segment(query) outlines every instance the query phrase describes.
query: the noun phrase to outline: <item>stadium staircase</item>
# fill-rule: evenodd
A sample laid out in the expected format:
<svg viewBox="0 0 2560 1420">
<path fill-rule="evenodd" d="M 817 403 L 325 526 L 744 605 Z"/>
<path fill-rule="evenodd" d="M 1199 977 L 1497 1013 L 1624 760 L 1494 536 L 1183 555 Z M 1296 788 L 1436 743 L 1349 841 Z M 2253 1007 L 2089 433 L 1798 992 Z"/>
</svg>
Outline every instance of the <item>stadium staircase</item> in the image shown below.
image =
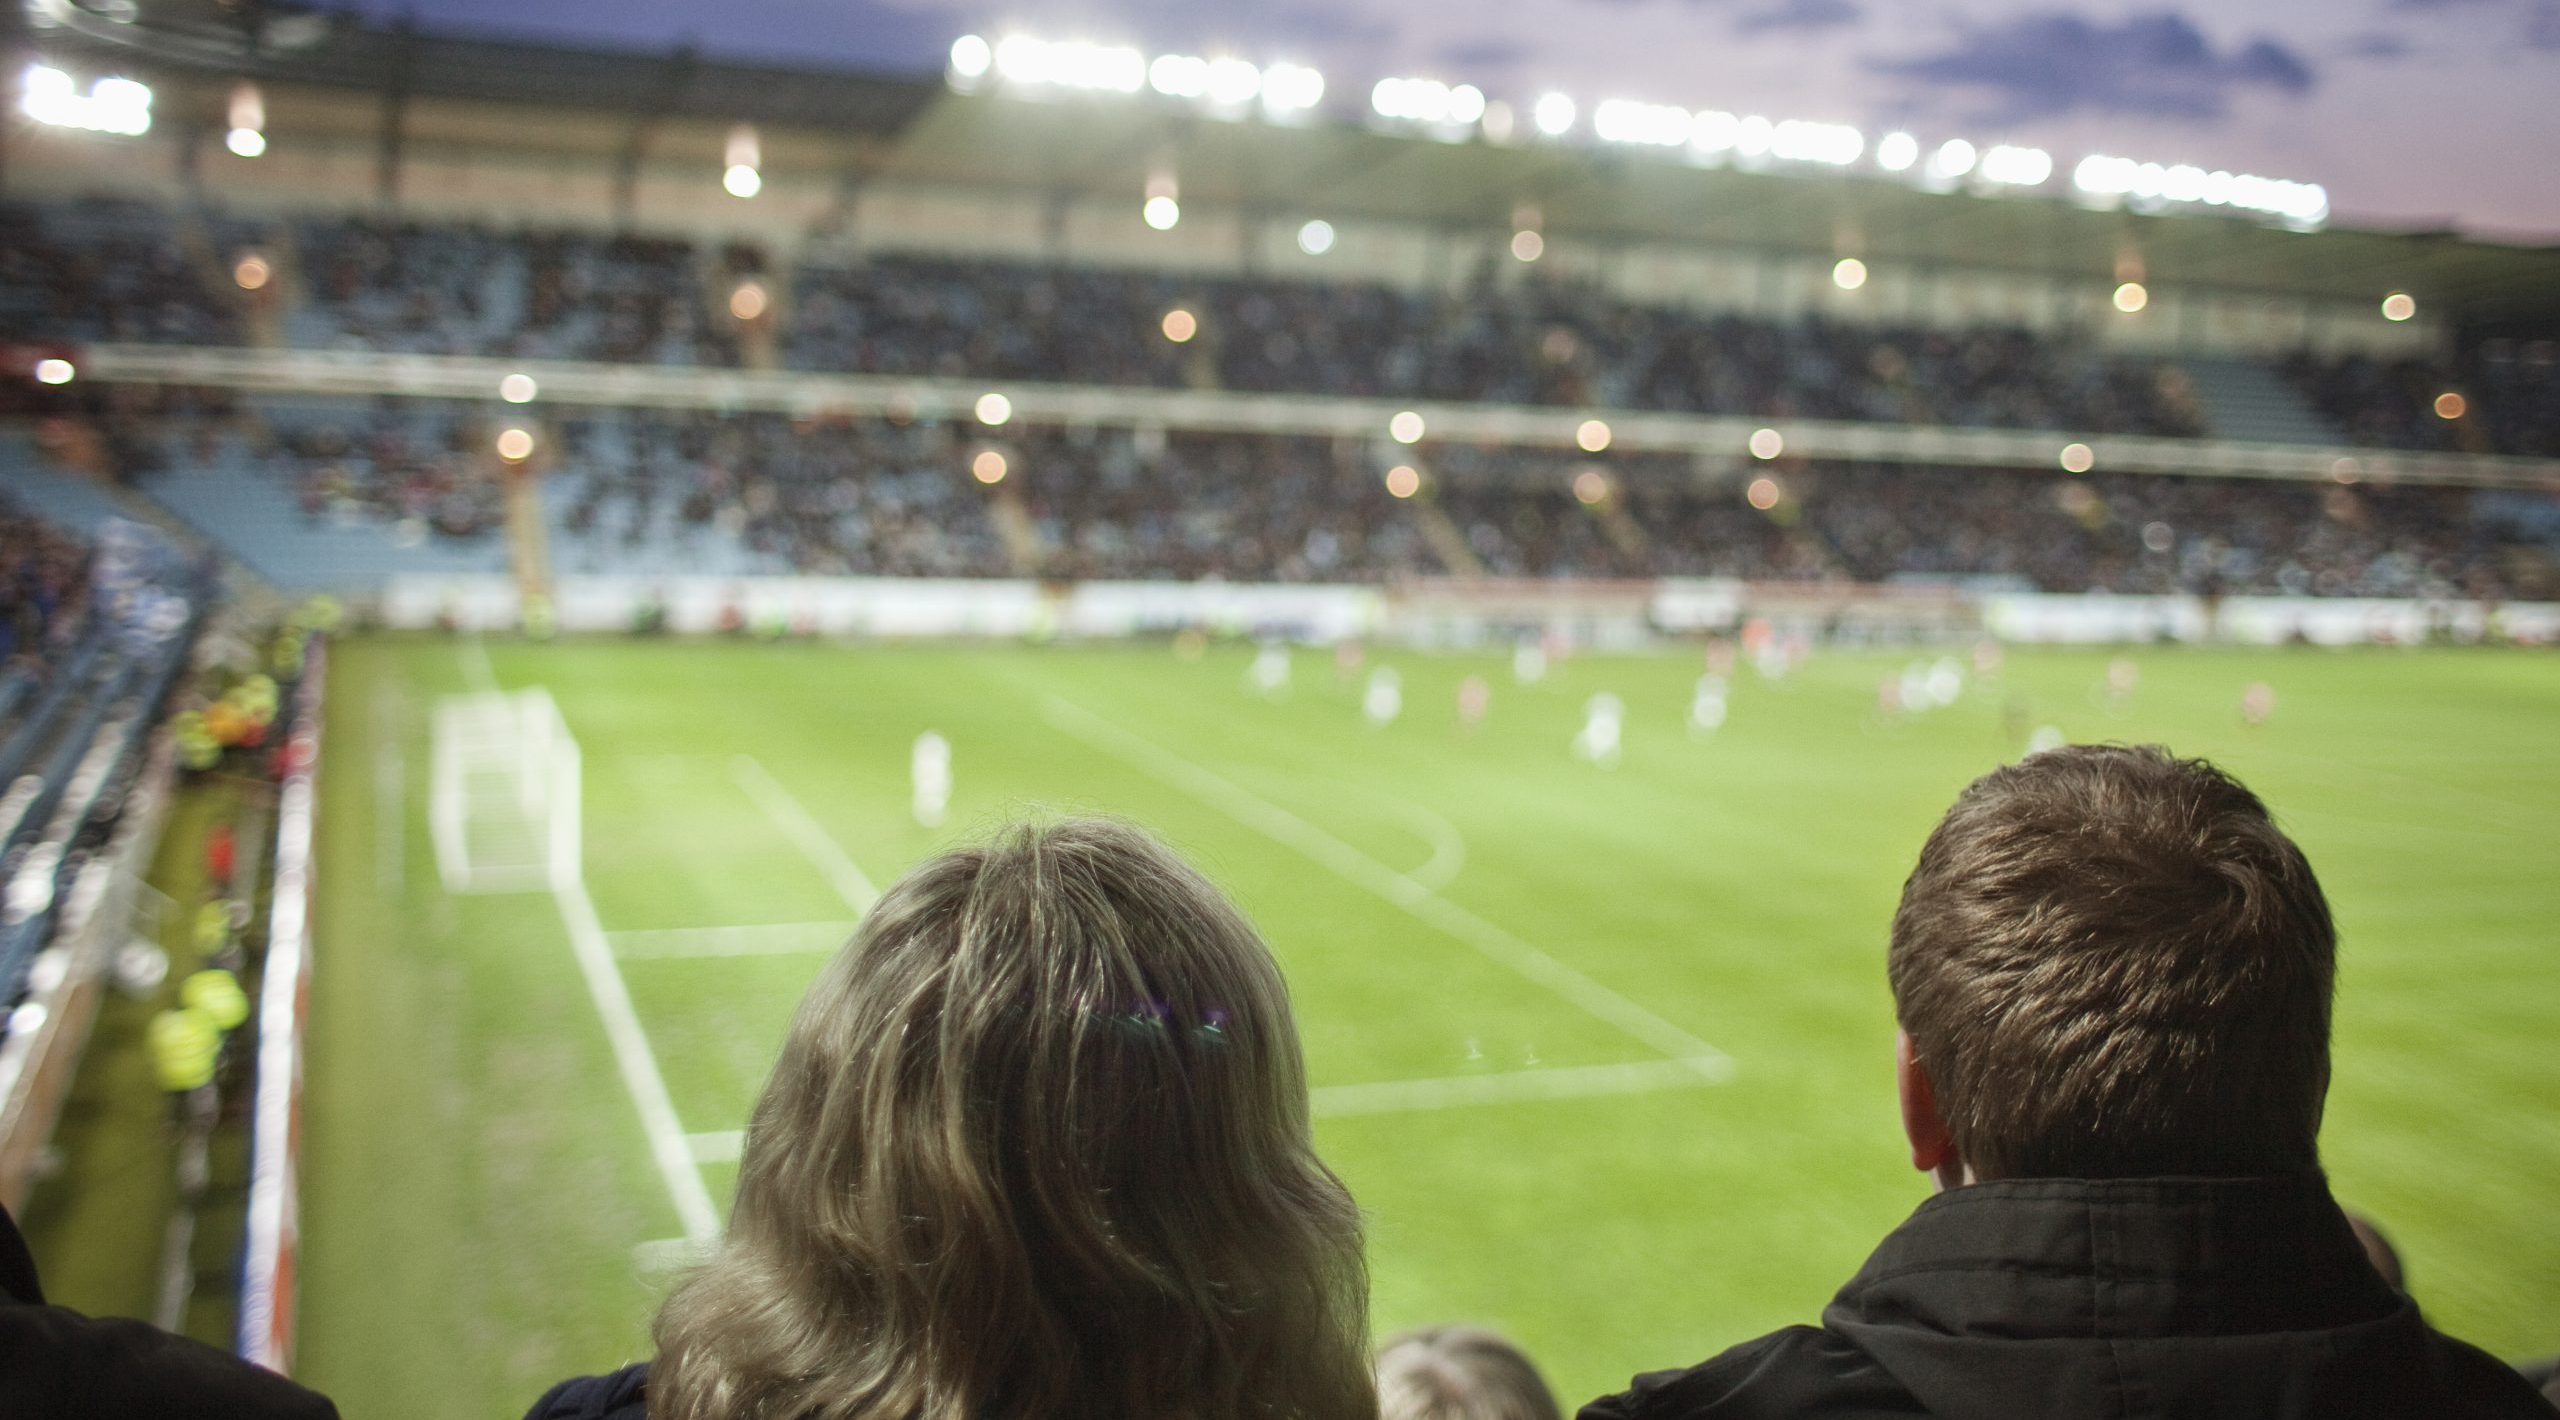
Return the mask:
<svg viewBox="0 0 2560 1420">
<path fill-rule="evenodd" d="M 1488 570 L 1462 530 L 1432 501 L 1417 498 L 1410 506 L 1422 536 L 1449 575 L 1462 578 L 1484 578 Z"/>
<path fill-rule="evenodd" d="M 2349 443 L 2343 432 L 2316 411 L 2275 371 L 2256 361 L 2194 357 L 2176 362 L 2191 382 L 2213 436 L 2240 442 L 2333 446 Z"/>
<path fill-rule="evenodd" d="M 987 513 L 1004 546 L 1013 571 L 1020 576 L 1037 577 L 1047 564 L 1049 551 L 1028 508 L 1014 489 L 1001 487 L 991 491 Z"/>
<path fill-rule="evenodd" d="M 1613 499 L 1596 506 L 1595 512 L 1602 531 L 1618 549 L 1638 566 L 1650 565 L 1652 560 L 1649 540 L 1641 526 L 1626 510 L 1622 503 Z"/>
</svg>

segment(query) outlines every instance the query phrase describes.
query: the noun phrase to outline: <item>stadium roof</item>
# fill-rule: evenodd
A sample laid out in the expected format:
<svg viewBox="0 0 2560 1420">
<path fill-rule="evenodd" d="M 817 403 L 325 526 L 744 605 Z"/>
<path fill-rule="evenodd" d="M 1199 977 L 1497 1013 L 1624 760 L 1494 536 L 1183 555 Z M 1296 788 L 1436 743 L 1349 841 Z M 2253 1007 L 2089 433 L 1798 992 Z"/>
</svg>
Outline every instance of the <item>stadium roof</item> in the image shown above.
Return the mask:
<svg viewBox="0 0 2560 1420">
<path fill-rule="evenodd" d="M 670 120 L 760 126 L 770 168 L 821 167 L 854 179 L 881 177 L 1136 203 L 1153 173 L 1177 172 L 1186 204 L 1294 217 L 1402 220 L 1460 231 L 1506 230 L 1520 204 L 1535 204 L 1551 240 L 1693 243 L 1797 255 L 1857 255 L 1870 262 L 2110 283 L 2129 257 L 2151 284 L 2361 302 L 2401 289 L 2460 323 L 2560 323 L 2560 248 L 2496 244 L 2449 232 L 2291 231 L 2232 216 L 2094 211 L 2051 195 L 1993 197 L 1928 192 L 1873 177 L 1838 173 L 1776 174 L 1690 166 L 1648 150 L 1438 141 L 1330 115 L 1305 125 L 1223 121 L 1137 97 L 1088 94 L 1048 101 L 950 92 L 938 75 L 879 75 L 713 59 L 689 48 L 652 52 L 554 45 L 363 25 L 341 15 L 172 0 L 146 7 L 143 24 L 109 23 L 67 0 L 33 0 L 28 12 L 53 15 L 45 48 L 115 55 L 209 111 L 235 77 L 344 93 L 348 115 L 385 96 L 585 111 L 586 122 L 496 128 L 518 146 L 593 151 Z"/>
</svg>

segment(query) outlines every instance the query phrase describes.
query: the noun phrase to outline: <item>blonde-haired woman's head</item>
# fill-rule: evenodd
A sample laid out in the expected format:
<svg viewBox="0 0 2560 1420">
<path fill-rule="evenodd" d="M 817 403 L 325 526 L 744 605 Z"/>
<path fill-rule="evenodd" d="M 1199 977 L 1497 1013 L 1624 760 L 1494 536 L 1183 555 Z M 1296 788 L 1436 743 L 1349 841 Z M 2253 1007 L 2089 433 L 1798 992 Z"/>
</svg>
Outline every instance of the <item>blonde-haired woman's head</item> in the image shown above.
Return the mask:
<svg viewBox="0 0 2560 1420">
<path fill-rule="evenodd" d="M 1214 887 L 1151 837 L 1115 821 L 1078 820 L 1023 828 L 927 862 L 889 890 L 808 993 L 748 1127 L 728 1238 L 660 1311 L 649 1411 L 659 1418 L 970 1420 L 1091 1416 L 1127 1420 L 1259 1416 L 1344 1420 L 1371 1416 L 1357 1210 L 1313 1152 L 1299 1046 L 1279 970 L 1253 930 Z"/>
<path fill-rule="evenodd" d="M 1524 1352 L 1500 1335 L 1474 1327 L 1447 1326 L 1408 1331 L 1388 1340 L 1378 1351 L 1377 1376 L 1380 1420 L 1561 1420 L 1558 1405 L 1540 1373 Z"/>
</svg>

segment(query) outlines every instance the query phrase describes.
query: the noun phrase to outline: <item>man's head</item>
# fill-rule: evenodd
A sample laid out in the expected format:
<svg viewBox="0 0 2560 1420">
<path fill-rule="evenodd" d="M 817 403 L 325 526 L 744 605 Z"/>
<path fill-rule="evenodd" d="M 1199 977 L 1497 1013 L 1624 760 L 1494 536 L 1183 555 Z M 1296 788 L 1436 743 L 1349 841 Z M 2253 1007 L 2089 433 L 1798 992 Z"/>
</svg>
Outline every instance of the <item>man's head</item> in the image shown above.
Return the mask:
<svg viewBox="0 0 2560 1420">
<path fill-rule="evenodd" d="M 2252 792 L 2205 761 L 2177 759 L 2158 747 L 2084 746 L 2047 751 L 1982 777 L 1965 790 L 1925 844 L 1894 919 L 1888 969 L 1904 1042 L 1904 1107 L 1916 1165 L 1945 1179 L 2259 1174 L 2312 1169 L 2326 1083 L 2336 933 L 2311 867 Z"/>
</svg>

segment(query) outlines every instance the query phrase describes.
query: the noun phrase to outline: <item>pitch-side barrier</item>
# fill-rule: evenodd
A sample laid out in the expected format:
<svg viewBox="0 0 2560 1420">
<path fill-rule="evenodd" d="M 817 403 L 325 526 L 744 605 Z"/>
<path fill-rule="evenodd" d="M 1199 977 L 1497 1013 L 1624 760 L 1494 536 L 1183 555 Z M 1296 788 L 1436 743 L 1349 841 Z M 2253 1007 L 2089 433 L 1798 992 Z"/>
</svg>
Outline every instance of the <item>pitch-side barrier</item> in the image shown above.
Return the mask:
<svg viewBox="0 0 2560 1420">
<path fill-rule="evenodd" d="M 1093 639 L 1169 634 L 1191 628 L 1320 644 L 1358 637 L 1421 645 L 1493 645 L 1550 635 L 1581 646 L 1636 647 L 1663 639 L 1734 631 L 1753 621 L 1822 641 L 1885 645 L 1969 640 L 1986 634 L 2017 643 L 2405 644 L 2432 641 L 2560 644 L 2560 604 L 2369 598 L 2134 596 L 1973 591 L 1943 586 L 1865 586 L 1675 579 L 1644 581 L 1415 581 L 1388 586 L 1138 582 L 673 576 L 565 578 L 553 591 L 552 624 L 565 633 L 612 633 L 650 625 L 676 634 L 763 633 L 885 639 Z M 508 632 L 524 624 L 518 585 L 502 575 L 392 576 L 370 609 L 394 628 Z"/>
</svg>

